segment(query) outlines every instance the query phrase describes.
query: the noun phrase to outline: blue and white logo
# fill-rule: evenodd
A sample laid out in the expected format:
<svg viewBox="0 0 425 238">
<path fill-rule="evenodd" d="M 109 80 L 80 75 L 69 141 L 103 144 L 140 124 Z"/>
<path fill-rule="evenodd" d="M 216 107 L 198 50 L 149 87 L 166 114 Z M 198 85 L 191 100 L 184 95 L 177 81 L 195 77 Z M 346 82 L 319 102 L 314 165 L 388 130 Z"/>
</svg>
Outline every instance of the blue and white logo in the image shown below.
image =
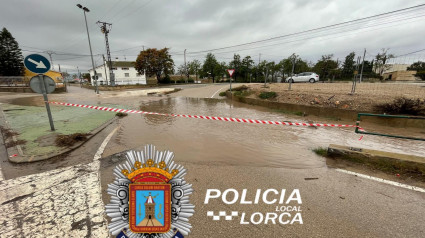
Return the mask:
<svg viewBox="0 0 425 238">
<path fill-rule="evenodd" d="M 49 71 L 51 66 L 51 65 L 48 59 L 41 55 L 37 54 L 32 54 L 25 57 L 24 62 L 25 67 L 30 71 L 34 73 L 41 74 L 43 74 Z"/>
</svg>

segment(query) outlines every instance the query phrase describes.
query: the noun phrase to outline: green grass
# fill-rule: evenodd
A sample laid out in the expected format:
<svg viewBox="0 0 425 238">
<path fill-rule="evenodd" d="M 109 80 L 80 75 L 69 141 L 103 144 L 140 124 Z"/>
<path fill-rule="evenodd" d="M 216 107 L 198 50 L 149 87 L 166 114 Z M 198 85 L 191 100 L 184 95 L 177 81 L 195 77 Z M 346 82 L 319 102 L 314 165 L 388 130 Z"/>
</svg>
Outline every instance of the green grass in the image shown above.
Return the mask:
<svg viewBox="0 0 425 238">
<path fill-rule="evenodd" d="M 23 146 L 24 154 L 35 155 L 41 155 L 58 151 L 60 149 L 54 144 L 41 146 L 37 140 L 39 137 L 59 134 L 64 135 L 68 135 L 76 133 L 88 133 L 101 125 L 115 116 L 115 113 L 72 107 L 68 107 L 51 105 L 52 115 L 56 131 L 52 132 L 50 129 L 49 123 L 45 107 L 29 106 L 22 106 L 7 104 L 1 104 L 7 119 L 12 130 L 18 133 L 17 139 L 26 141 L 26 144 Z"/>
<path fill-rule="evenodd" d="M 322 147 L 318 147 L 314 149 L 313 148 L 313 153 L 314 151 L 317 155 L 321 156 L 325 156 L 323 157 L 327 156 L 327 148 Z"/>
<path fill-rule="evenodd" d="M 263 99 L 270 99 L 275 98 L 277 97 L 277 93 L 276 92 L 272 92 L 272 91 L 270 92 L 261 92 L 259 95 L 260 98 Z"/>
<path fill-rule="evenodd" d="M 252 94 L 252 92 L 250 91 L 234 91 L 233 94 L 234 96 L 241 97 L 246 97 Z"/>
<path fill-rule="evenodd" d="M 221 92 L 220 91 L 219 96 L 223 96 L 221 97 L 226 96 L 226 92 Z"/>
</svg>

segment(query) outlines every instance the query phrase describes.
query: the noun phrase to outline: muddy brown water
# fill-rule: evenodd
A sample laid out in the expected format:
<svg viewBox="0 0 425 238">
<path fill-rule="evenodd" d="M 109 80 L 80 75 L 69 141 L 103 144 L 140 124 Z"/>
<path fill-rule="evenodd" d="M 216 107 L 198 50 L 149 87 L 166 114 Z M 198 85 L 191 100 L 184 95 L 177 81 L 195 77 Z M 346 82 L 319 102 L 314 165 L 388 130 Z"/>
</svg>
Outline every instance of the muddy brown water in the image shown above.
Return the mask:
<svg viewBox="0 0 425 238">
<path fill-rule="evenodd" d="M 372 136 L 365 136 L 363 140 L 359 141 L 360 134 L 355 134 L 353 128 L 320 128 L 253 124 L 173 117 L 154 115 L 130 115 L 120 121 L 121 126 L 117 134 L 103 156 L 129 149 L 141 149 L 141 145 L 152 144 L 175 152 L 176 160 L 204 164 L 221 164 L 241 166 L 256 166 L 294 168 L 298 169 L 323 167 L 327 165 L 324 159 L 316 155 L 312 150 L 318 147 L 326 147 L 330 144 L 337 144 L 420 155 L 424 156 L 423 142 L 417 142 Z M 277 113 L 261 107 L 257 107 L 226 100 L 185 98 L 167 98 L 162 100 L 147 102 L 141 105 L 142 110 L 162 113 L 232 117 L 252 119 L 283 121 L 306 121 L 312 118 L 298 117 Z M 314 120 L 315 123 L 326 122 Z"/>
</svg>

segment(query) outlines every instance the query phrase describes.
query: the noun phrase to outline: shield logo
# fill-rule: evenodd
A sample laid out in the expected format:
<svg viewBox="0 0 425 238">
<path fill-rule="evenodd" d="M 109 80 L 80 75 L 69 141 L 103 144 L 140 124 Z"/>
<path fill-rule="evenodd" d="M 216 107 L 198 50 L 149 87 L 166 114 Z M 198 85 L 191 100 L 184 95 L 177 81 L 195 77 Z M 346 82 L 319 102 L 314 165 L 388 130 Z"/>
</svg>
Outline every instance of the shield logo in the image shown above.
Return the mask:
<svg viewBox="0 0 425 238">
<path fill-rule="evenodd" d="M 162 184 L 154 183 L 139 183 L 135 184 L 129 184 L 129 191 L 130 195 L 129 204 L 129 228 L 135 233 L 165 233 L 169 231 L 171 227 L 171 185 L 166 183 Z"/>
</svg>

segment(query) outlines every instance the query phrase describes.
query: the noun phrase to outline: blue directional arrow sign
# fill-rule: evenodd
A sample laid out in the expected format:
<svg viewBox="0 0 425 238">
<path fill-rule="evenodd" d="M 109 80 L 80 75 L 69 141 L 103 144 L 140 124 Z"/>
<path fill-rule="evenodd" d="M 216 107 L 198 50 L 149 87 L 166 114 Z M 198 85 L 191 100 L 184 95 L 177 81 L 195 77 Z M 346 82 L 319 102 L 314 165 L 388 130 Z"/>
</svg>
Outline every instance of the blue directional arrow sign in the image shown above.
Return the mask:
<svg viewBox="0 0 425 238">
<path fill-rule="evenodd" d="M 43 56 L 38 54 L 32 54 L 25 57 L 24 62 L 25 67 L 30 71 L 34 73 L 41 74 L 43 74 L 49 71 L 51 66 L 49 60 Z"/>
</svg>

